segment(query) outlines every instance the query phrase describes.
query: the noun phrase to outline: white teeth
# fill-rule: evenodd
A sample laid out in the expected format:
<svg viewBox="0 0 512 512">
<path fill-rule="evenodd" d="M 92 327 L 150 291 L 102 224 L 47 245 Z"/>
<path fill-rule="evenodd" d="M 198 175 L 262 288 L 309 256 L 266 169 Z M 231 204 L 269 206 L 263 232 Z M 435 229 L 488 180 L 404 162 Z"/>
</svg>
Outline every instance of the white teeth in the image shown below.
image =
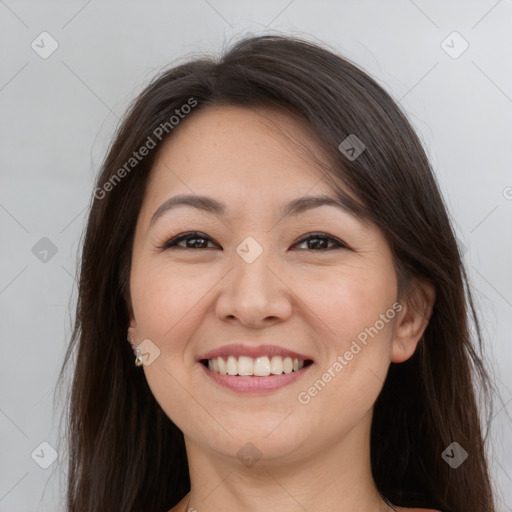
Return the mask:
<svg viewBox="0 0 512 512">
<path fill-rule="evenodd" d="M 254 369 L 253 374 L 257 376 L 266 376 L 270 375 L 270 362 L 268 356 L 263 356 L 265 357 L 260 357 L 255 360 L 254 365 Z"/>
<path fill-rule="evenodd" d="M 208 368 L 212 371 L 226 375 L 259 376 L 279 375 L 283 373 L 288 374 L 298 371 L 304 367 L 304 361 L 297 358 L 274 356 L 270 361 L 268 356 L 259 357 L 255 359 L 245 356 L 239 356 L 238 358 L 229 355 L 226 362 L 223 357 L 219 357 L 208 360 Z"/>
<path fill-rule="evenodd" d="M 226 363 L 222 357 L 220 357 L 216 359 L 218 363 L 219 368 L 219 372 L 224 375 L 227 374 L 227 367 Z"/>
<path fill-rule="evenodd" d="M 252 358 L 244 356 L 240 356 L 238 359 L 238 374 L 241 375 L 247 375 L 245 376 L 253 375 L 254 364 Z"/>
<path fill-rule="evenodd" d="M 271 373 L 274 374 L 282 374 L 283 372 L 283 364 L 282 357 L 278 356 L 273 356 L 271 362 Z"/>
<path fill-rule="evenodd" d="M 227 373 L 230 375 L 237 375 L 238 373 L 238 368 L 237 359 L 233 356 L 229 356 L 227 360 L 227 366 L 226 364 L 227 369 Z"/>
</svg>

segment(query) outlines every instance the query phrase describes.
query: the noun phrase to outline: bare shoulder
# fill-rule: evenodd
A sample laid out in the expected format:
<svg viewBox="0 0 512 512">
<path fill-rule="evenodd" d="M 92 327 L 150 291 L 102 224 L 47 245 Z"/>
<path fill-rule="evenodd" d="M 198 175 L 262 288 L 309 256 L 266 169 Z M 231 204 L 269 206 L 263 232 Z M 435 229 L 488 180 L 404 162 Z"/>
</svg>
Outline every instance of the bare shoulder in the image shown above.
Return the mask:
<svg viewBox="0 0 512 512">
<path fill-rule="evenodd" d="M 172 508 L 167 512 L 185 512 L 186 508 L 186 504 L 187 494 L 186 496 Z"/>
<path fill-rule="evenodd" d="M 441 512 L 441 511 L 434 509 L 425 509 L 401 507 L 396 507 L 397 512 Z M 171 509 L 167 512 L 181 512 L 183 509 L 184 500 L 182 500 L 176 505 Z"/>
<path fill-rule="evenodd" d="M 415 508 L 400 507 L 396 507 L 396 510 L 399 512 L 441 512 L 441 511 L 433 509 Z"/>
<path fill-rule="evenodd" d="M 181 503 L 183 502 L 180 502 L 177 504 L 167 512 L 183 512 L 184 510 L 184 506 L 186 506 Z"/>
<path fill-rule="evenodd" d="M 416 508 L 398 507 L 398 506 L 394 508 L 396 508 L 397 512 L 441 512 L 441 511 L 433 509 Z M 184 509 L 185 503 L 185 499 L 183 499 L 167 512 L 185 512 Z"/>
</svg>

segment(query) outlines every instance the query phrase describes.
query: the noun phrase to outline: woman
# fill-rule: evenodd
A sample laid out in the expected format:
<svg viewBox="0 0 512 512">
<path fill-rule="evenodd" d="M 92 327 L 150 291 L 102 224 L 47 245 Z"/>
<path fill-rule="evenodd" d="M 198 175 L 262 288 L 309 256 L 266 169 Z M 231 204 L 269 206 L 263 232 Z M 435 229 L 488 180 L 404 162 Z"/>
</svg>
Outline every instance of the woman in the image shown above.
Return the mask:
<svg viewBox="0 0 512 512">
<path fill-rule="evenodd" d="M 349 61 L 312 43 L 286 36 L 260 36 L 241 40 L 218 61 L 206 58 L 187 62 L 157 77 L 138 97 L 120 126 L 98 178 L 84 241 L 75 331 L 64 364 L 77 349 L 77 362 L 70 401 L 68 511 L 214 511 L 263 510 L 455 511 L 490 512 L 494 507 L 475 394 L 479 382 L 488 393 L 490 384 L 476 345 L 482 341 L 462 262 L 444 204 L 422 146 L 401 110 L 378 84 Z M 475 322 L 476 340 L 470 338 L 471 320 Z"/>
</svg>

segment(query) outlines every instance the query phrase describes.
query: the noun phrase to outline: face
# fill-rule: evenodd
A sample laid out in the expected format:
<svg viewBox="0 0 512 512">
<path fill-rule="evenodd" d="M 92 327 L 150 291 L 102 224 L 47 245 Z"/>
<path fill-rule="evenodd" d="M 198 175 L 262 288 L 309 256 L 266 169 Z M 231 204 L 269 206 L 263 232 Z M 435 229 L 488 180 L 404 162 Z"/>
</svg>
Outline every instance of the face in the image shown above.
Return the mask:
<svg viewBox="0 0 512 512">
<path fill-rule="evenodd" d="M 250 441 L 266 459 L 294 460 L 331 448 L 359 425 L 369 426 L 373 404 L 381 390 L 393 353 L 393 341 L 398 313 L 397 284 L 392 255 L 383 233 L 374 225 L 367 224 L 339 206 L 325 204 L 283 216 L 285 205 L 300 198 L 321 195 L 337 198 L 318 170 L 283 133 L 307 144 L 312 138 L 306 127 L 285 113 L 211 106 L 185 121 L 163 147 L 151 172 L 135 232 L 130 282 L 133 311 L 128 335 L 135 346 L 147 339 L 156 358 L 142 367 L 154 396 L 171 420 L 183 431 L 187 441 L 220 458 L 233 458 Z M 198 358 L 221 347 L 232 344 L 241 345 L 264 374 L 276 348 L 284 354 L 292 351 L 313 362 L 295 373 L 264 376 L 229 376 L 208 369 Z M 168 200 L 182 194 L 206 196 L 221 204 L 225 211 L 215 213 L 187 205 L 159 208 Z M 238 361 L 237 347 L 222 350 L 225 361 L 230 352 Z M 246 389 L 256 380 L 267 383 L 252 391 Z M 254 353 L 262 345 L 275 346 Z M 274 371 L 281 373 L 276 358 Z M 188 239 L 175 237 L 189 232 Z"/>
</svg>

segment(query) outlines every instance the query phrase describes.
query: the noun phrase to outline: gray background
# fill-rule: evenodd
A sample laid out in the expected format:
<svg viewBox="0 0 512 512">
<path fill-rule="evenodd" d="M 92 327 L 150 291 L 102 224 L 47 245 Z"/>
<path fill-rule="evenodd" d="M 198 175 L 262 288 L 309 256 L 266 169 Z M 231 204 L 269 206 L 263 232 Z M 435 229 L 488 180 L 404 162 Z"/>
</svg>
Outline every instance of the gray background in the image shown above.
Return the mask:
<svg viewBox="0 0 512 512">
<path fill-rule="evenodd" d="M 512 346 L 509 339 L 512 326 L 512 176 L 510 164 L 512 113 L 512 1 L 331 1 L 280 0 L 255 2 L 227 0 L 155 1 L 72 1 L 64 2 L 0 0 L 0 36 L 3 62 L 0 71 L 0 105 L 2 116 L 0 139 L 0 223 L 1 231 L 0 300 L 2 356 L 0 378 L 0 511 L 62 511 L 66 455 L 59 441 L 60 400 L 53 404 L 53 393 L 70 331 L 76 294 L 75 275 L 79 242 L 96 174 L 114 129 L 128 103 L 158 71 L 183 57 L 205 50 L 216 52 L 242 34 L 280 31 L 323 41 L 363 67 L 399 101 L 421 136 L 439 180 L 461 242 L 467 250 L 464 255 L 483 321 L 486 348 L 501 394 L 489 426 L 489 449 L 500 512 L 512 510 L 512 458 L 510 416 L 512 409 Z M 41 32 L 47 31 L 58 44 L 58 49 L 44 60 L 30 45 L 34 40 L 39 52 L 51 50 L 51 40 Z M 47 442 L 60 453 L 58 459 L 46 469 L 39 466 L 51 463 L 51 448 L 42 443 Z M 466 40 L 469 47 L 460 56 Z"/>
</svg>

